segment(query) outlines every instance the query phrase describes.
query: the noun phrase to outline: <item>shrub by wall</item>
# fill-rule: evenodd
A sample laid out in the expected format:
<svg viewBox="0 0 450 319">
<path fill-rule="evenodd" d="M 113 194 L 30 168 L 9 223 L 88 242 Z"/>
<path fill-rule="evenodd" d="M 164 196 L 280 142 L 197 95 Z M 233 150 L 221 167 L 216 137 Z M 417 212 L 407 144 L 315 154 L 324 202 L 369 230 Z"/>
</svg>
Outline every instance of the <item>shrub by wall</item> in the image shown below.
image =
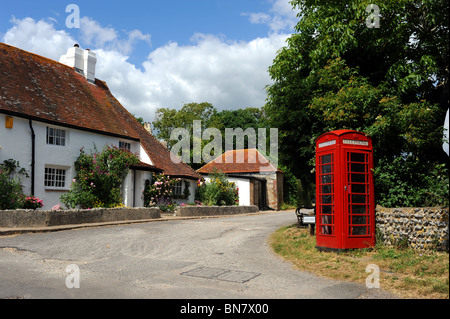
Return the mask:
<svg viewBox="0 0 450 319">
<path fill-rule="evenodd" d="M 378 205 L 376 211 L 377 235 L 377 239 L 382 241 L 385 245 L 407 246 L 419 250 L 433 250 L 448 251 L 449 247 L 449 209 L 440 207 L 424 208 L 385 208 Z"/>
</svg>

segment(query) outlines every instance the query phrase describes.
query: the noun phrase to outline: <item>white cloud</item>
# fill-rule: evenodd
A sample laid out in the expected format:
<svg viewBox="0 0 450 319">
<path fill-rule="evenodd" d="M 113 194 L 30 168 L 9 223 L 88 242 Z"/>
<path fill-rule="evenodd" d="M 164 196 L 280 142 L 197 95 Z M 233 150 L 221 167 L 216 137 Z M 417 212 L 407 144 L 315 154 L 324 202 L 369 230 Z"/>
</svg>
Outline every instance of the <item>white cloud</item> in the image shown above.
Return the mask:
<svg viewBox="0 0 450 319">
<path fill-rule="evenodd" d="M 89 46 L 93 46 L 95 48 L 102 48 L 110 50 L 115 50 L 126 55 L 130 54 L 132 52 L 134 44 L 139 41 L 146 41 L 150 46 L 151 40 L 151 35 L 142 33 L 140 30 L 133 30 L 129 32 L 125 32 L 126 37 L 123 39 L 115 29 L 111 27 L 103 27 L 96 21 L 88 17 L 82 17 L 80 23 L 80 31 L 82 43 Z"/>
<path fill-rule="evenodd" d="M 196 34 L 192 40 L 192 45 L 182 46 L 172 42 L 151 52 L 143 65 L 143 71 L 127 61 L 127 57 L 117 52 L 105 50 L 97 50 L 97 76 L 105 80 L 113 93 L 130 112 L 143 117 L 147 121 L 153 121 L 156 109 L 160 107 L 179 108 L 185 103 L 196 102 L 209 102 L 219 109 L 233 109 L 249 107 L 262 107 L 265 103 L 266 95 L 265 86 L 271 83 L 267 70 L 275 57 L 277 50 L 283 46 L 287 35 L 275 35 L 265 38 L 259 38 L 249 42 L 227 42 L 219 37 L 210 35 Z"/>
<path fill-rule="evenodd" d="M 68 48 L 72 46 L 76 43 L 69 34 L 62 30 L 55 30 L 54 25 L 43 20 L 37 21 L 31 18 L 17 19 L 13 17 L 10 21 L 14 26 L 6 32 L 3 38 L 3 42 L 20 48 L 58 61 L 60 56 L 66 53 Z"/>
<path fill-rule="evenodd" d="M 237 108 L 251 106 L 263 107 L 265 99 L 265 86 L 271 83 L 266 69 L 271 65 L 277 51 L 284 43 L 286 36 L 277 36 L 256 39 L 249 42 L 233 42 L 229 43 L 217 37 L 210 35 L 197 34 L 192 45 L 188 46 L 180 46 L 175 43 L 171 43 L 152 52 L 144 65 L 146 72 L 152 75 L 153 85 L 158 89 L 153 92 L 155 99 L 168 106 L 177 106 L 167 104 L 171 102 L 200 102 L 205 101 L 210 102 L 219 107 Z"/>
<path fill-rule="evenodd" d="M 132 52 L 133 48 L 133 47 L 138 41 L 142 41 L 146 42 L 150 47 L 151 43 L 151 35 L 142 33 L 140 30 L 135 29 L 129 32 L 127 32 L 127 39 L 121 42 L 120 43 L 120 51 L 126 54 L 130 54 Z"/>
<path fill-rule="evenodd" d="M 288 32 L 292 32 L 295 26 L 298 22 L 298 18 L 297 16 L 299 12 L 297 9 L 294 10 L 289 0 L 270 0 L 273 4 L 271 9 L 269 13 L 256 12 L 249 12 L 243 13 L 244 16 L 248 16 L 251 23 L 258 24 L 264 24 L 268 25 L 272 33 Z"/>
<path fill-rule="evenodd" d="M 88 17 L 82 17 L 80 21 L 80 25 L 81 39 L 87 45 L 94 46 L 98 48 L 104 47 L 106 43 L 112 42 L 118 39 L 118 36 L 116 32 L 113 28 L 103 27 L 96 21 Z"/>
<path fill-rule="evenodd" d="M 197 102 L 210 102 L 218 109 L 233 109 L 249 107 L 262 107 L 265 103 L 266 95 L 265 86 L 272 83 L 267 71 L 278 51 L 285 43 L 288 34 L 274 34 L 247 42 L 238 42 L 228 41 L 222 36 L 199 34 L 193 35 L 190 45 L 182 46 L 172 42 L 160 47 L 149 53 L 147 60 L 140 66 L 136 66 L 128 61 L 128 54 L 132 52 L 134 44 L 138 41 L 150 42 L 150 36 L 136 30 L 126 32 L 124 39 L 112 28 L 102 26 L 94 20 L 86 18 L 80 25 L 93 27 L 90 31 L 80 30 L 80 41 L 75 41 L 66 31 L 56 30 L 52 22 L 40 21 L 27 18 L 21 20 L 12 19 L 13 27 L 7 31 L 3 38 L 4 42 L 58 61 L 75 42 L 84 47 L 95 45 L 91 48 L 97 55 L 96 77 L 106 82 L 114 95 L 131 113 L 141 116 L 147 121 L 153 121 L 157 107 L 181 108 L 184 103 Z"/>
</svg>

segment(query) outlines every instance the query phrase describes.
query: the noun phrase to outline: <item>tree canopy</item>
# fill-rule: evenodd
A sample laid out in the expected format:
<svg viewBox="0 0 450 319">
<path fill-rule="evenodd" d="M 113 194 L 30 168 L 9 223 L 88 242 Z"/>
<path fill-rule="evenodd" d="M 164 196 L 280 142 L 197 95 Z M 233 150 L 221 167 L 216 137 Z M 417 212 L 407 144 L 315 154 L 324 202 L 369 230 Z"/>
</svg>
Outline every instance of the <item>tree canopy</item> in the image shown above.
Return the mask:
<svg viewBox="0 0 450 319">
<path fill-rule="evenodd" d="M 274 83 L 267 88 L 268 98 L 265 109 L 271 127 L 279 128 L 280 162 L 287 166 L 306 184 L 314 183 L 314 141 L 320 134 L 336 129 L 353 129 L 367 133 L 373 138 L 376 164 L 376 191 L 378 203 L 388 206 L 412 206 L 448 204 L 448 171 L 445 164 L 449 159 L 442 149 L 443 126 L 446 112 L 449 108 L 448 21 L 448 0 L 381 0 L 376 2 L 379 8 L 379 27 L 370 27 L 367 22 L 370 13 L 366 10 L 372 1 L 345 1 L 293 0 L 292 5 L 300 10 L 296 32 L 287 41 L 287 45 L 280 50 L 269 71 Z"/>
<path fill-rule="evenodd" d="M 152 123 L 155 129 L 154 133 L 157 138 L 166 142 L 169 150 L 179 141 L 175 139 L 171 139 L 172 132 L 178 128 L 184 128 L 190 133 L 190 161 L 187 163 L 196 170 L 205 164 L 203 157 L 200 163 L 193 161 L 193 157 L 200 158 L 204 148 L 214 137 L 207 139 L 201 139 L 201 141 L 195 141 L 196 135 L 201 136 L 206 129 L 213 128 L 220 132 L 222 138 L 220 142 L 221 150 L 225 150 L 225 137 L 227 128 L 234 129 L 238 128 L 244 131 L 249 128 L 253 128 L 257 134 L 259 128 L 266 128 L 266 120 L 263 109 L 255 108 L 248 108 L 232 110 L 224 110 L 218 111 L 212 104 L 204 102 L 205 103 L 193 103 L 185 104 L 180 110 L 165 108 L 159 108 L 157 111 L 157 119 Z M 248 137 L 244 137 L 244 148 L 248 148 Z M 237 138 L 233 138 L 233 149 L 237 149 Z M 194 121 L 201 121 L 201 127 L 194 127 Z M 198 143 L 200 149 L 196 151 L 195 143 Z M 199 128 L 203 132 L 193 132 Z M 217 156 L 221 154 L 209 154 Z M 195 153 L 199 150 L 200 154 Z"/>
</svg>

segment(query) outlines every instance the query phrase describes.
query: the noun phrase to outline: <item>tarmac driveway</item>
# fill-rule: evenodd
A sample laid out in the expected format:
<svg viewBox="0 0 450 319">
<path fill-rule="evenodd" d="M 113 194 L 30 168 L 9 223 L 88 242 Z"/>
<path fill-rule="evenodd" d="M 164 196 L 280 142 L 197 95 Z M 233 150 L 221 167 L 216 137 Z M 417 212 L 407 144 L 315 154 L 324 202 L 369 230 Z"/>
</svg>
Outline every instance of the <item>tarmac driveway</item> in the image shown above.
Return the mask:
<svg viewBox="0 0 450 319">
<path fill-rule="evenodd" d="M 272 252 L 267 241 L 270 234 L 282 226 L 296 223 L 295 212 L 272 212 L 253 215 L 189 220 L 176 220 L 126 225 L 78 229 L 47 233 L 28 234 L 0 237 L 0 298 L 139 298 L 202 299 L 206 298 L 223 299 L 271 299 L 275 298 L 292 299 L 318 298 L 337 299 L 370 298 L 395 298 L 381 289 L 368 289 L 363 285 L 324 279 L 295 269 Z"/>
</svg>

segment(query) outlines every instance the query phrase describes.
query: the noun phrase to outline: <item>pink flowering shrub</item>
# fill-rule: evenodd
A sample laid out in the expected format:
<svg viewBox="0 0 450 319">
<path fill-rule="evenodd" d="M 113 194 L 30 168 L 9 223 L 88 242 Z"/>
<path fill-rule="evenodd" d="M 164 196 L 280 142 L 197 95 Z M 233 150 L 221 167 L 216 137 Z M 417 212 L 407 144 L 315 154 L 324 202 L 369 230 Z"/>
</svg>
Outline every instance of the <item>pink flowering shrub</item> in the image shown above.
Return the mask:
<svg viewBox="0 0 450 319">
<path fill-rule="evenodd" d="M 26 209 L 30 209 L 35 210 L 43 207 L 43 201 L 40 199 L 33 196 L 28 196 L 24 199 L 23 208 Z"/>
<path fill-rule="evenodd" d="M 173 186 L 182 179 L 177 178 L 172 180 L 169 176 L 163 174 L 153 175 L 153 184 L 146 188 L 143 195 L 144 201 L 145 206 L 150 207 L 155 206 L 159 208 L 164 211 L 169 210 L 173 210 L 176 206 L 172 200 L 173 194 Z"/>
<path fill-rule="evenodd" d="M 61 204 L 56 204 L 58 205 L 53 206 L 51 210 L 54 211 L 58 211 L 62 210 Z"/>
</svg>

